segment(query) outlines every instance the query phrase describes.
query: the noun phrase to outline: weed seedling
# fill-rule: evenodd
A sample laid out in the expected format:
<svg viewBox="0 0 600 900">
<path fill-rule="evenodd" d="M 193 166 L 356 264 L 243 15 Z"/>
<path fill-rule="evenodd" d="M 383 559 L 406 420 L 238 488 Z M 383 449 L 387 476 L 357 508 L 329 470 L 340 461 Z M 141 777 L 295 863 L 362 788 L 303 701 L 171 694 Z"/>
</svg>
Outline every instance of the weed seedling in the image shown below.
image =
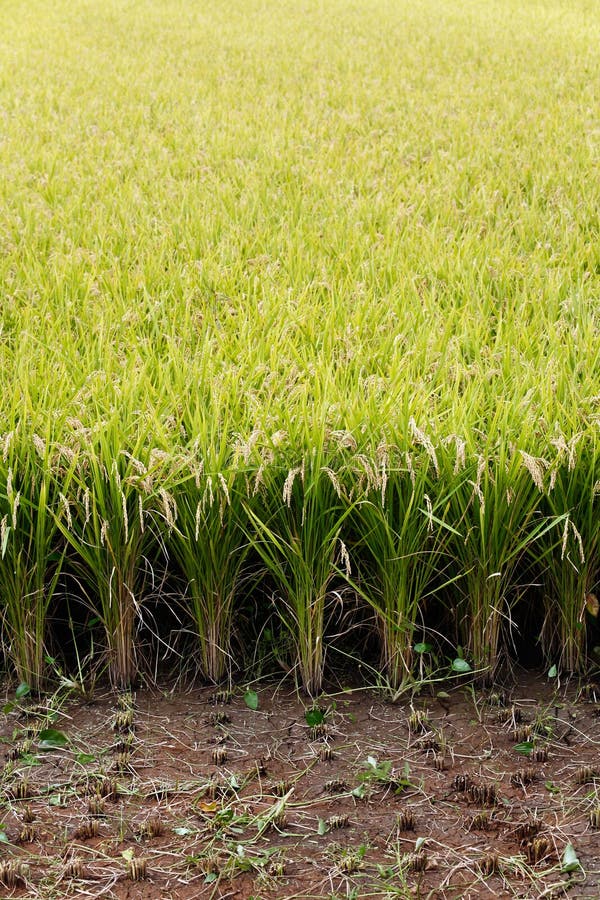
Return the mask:
<svg viewBox="0 0 600 900">
<path fill-rule="evenodd" d="M 388 759 L 380 762 L 373 756 L 369 756 L 365 762 L 363 771 L 358 776 L 360 781 L 365 784 L 375 784 L 390 788 L 396 793 L 400 793 L 410 787 L 414 787 L 410 779 L 410 772 L 408 763 L 405 763 L 402 775 L 392 767 L 392 763 Z"/>
</svg>

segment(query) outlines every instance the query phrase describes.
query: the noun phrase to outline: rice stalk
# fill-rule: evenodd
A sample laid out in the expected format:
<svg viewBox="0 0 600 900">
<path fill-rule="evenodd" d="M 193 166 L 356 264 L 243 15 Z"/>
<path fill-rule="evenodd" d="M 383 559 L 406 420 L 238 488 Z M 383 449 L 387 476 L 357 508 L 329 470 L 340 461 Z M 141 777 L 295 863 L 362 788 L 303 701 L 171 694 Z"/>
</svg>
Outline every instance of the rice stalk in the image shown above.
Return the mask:
<svg viewBox="0 0 600 900">
<path fill-rule="evenodd" d="M 72 472 L 70 467 L 61 469 L 58 479 L 53 471 L 52 450 L 49 440 L 20 431 L 11 437 L 9 450 L 0 461 L 0 582 L 2 637 L 5 654 L 9 657 L 19 681 L 26 683 L 37 693 L 45 686 L 47 648 L 47 614 L 54 595 L 64 562 L 64 546 L 56 522 L 68 515 L 60 489 L 68 485 Z"/>
<path fill-rule="evenodd" d="M 111 443 L 109 433 L 95 444 L 90 443 L 80 455 L 73 476 L 69 498 L 71 521 L 57 520 L 63 536 L 74 552 L 71 565 L 90 610 L 102 623 L 106 645 L 106 654 L 111 682 L 117 688 L 128 688 L 134 683 L 138 672 L 136 637 L 149 572 L 144 560 L 151 559 L 156 563 L 159 541 L 155 531 L 156 523 L 166 516 L 161 502 L 159 474 L 138 461 L 138 453 L 131 455 L 121 452 L 120 448 Z"/>
<path fill-rule="evenodd" d="M 531 473 L 532 461 L 500 445 L 469 459 L 456 487 L 451 493 L 447 516 L 454 529 L 448 542 L 450 550 L 461 573 L 455 610 L 460 642 L 470 655 L 476 668 L 485 670 L 487 680 L 494 678 L 513 637 L 513 608 L 519 597 L 520 579 L 525 585 L 529 551 L 541 561 L 546 550 L 538 543 L 543 536 L 552 534 L 558 522 L 544 515 L 541 507 L 542 463 L 535 465 L 535 477 Z M 448 458 L 447 467 L 453 463 Z"/>
<path fill-rule="evenodd" d="M 337 570 L 336 563 L 342 552 L 340 538 L 342 526 L 351 509 L 334 466 L 318 450 L 306 454 L 300 465 L 291 467 L 285 473 L 273 465 L 265 469 L 257 506 L 253 509 L 245 505 L 251 526 L 248 537 L 261 560 L 270 581 L 274 586 L 273 601 L 276 613 L 292 638 L 296 656 L 295 661 L 304 690 L 311 696 L 318 695 L 322 687 L 326 652 L 324 637 L 330 588 Z"/>
<path fill-rule="evenodd" d="M 244 504 L 251 502 L 248 483 L 241 473 L 233 469 L 210 473 L 204 465 L 200 475 L 187 477 L 172 490 L 177 509 L 177 520 L 166 535 L 166 549 L 173 557 L 183 574 L 187 587 L 182 603 L 193 624 L 199 644 L 200 666 L 201 676 L 217 685 L 226 677 L 230 678 L 234 667 L 231 640 L 236 598 L 243 579 L 243 568 L 249 548 L 241 523 L 246 517 Z"/>
<path fill-rule="evenodd" d="M 414 634 L 419 620 L 424 621 L 427 599 L 434 585 L 439 583 L 448 562 L 445 550 L 447 534 L 445 524 L 439 517 L 444 505 L 442 498 L 438 498 L 434 507 L 428 492 L 436 476 L 430 454 L 421 454 L 415 459 L 406 455 L 403 462 L 398 451 L 393 460 L 379 466 L 378 484 L 373 485 L 357 503 L 353 511 L 352 524 L 356 537 L 355 549 L 361 573 L 360 595 L 374 608 L 380 638 L 381 668 L 390 686 L 395 690 L 412 676 Z"/>
<path fill-rule="evenodd" d="M 598 617 L 598 597 L 600 582 L 600 530 L 598 523 L 600 508 L 600 486 L 597 481 L 597 439 L 593 430 L 583 434 L 576 434 L 568 442 L 562 435 L 554 441 L 556 453 L 551 465 L 551 478 L 544 498 L 548 514 L 562 519 L 559 534 L 555 536 L 547 535 L 545 539 L 548 549 L 542 574 L 544 590 L 544 621 L 541 632 L 543 651 L 548 662 L 552 661 L 565 671 L 583 674 L 589 663 L 587 644 L 590 627 Z"/>
</svg>

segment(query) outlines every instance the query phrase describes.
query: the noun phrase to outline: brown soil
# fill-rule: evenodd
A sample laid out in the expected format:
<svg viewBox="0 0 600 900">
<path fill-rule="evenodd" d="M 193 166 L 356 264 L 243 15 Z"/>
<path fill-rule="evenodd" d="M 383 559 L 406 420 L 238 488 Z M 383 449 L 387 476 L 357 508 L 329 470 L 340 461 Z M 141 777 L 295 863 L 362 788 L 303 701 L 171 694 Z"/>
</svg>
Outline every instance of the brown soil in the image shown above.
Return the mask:
<svg viewBox="0 0 600 900">
<path fill-rule="evenodd" d="M 210 688 L 175 694 L 144 690 L 134 694 L 133 727 L 128 722 L 127 702 L 112 695 L 46 704 L 52 715 L 15 709 L 0 717 L 0 733 L 7 759 L 0 787 L 7 843 L 1 844 L 0 896 L 143 898 L 385 898 L 600 897 L 600 862 L 597 851 L 600 822 L 600 717 L 593 686 L 581 695 L 540 680 L 526 679 L 508 692 L 486 693 L 462 687 L 436 697 L 429 694 L 392 704 L 376 693 L 358 690 L 327 695 L 321 702 L 326 721 L 311 728 L 304 717 L 309 705 L 286 687 L 258 687 L 259 709 L 248 709 L 240 690 L 227 703 Z M 71 741 L 66 749 L 39 751 L 39 727 L 60 729 Z M 564 852 L 571 843 L 581 867 L 565 872 Z M 520 743 L 535 750 L 526 755 L 514 749 Z"/>
</svg>

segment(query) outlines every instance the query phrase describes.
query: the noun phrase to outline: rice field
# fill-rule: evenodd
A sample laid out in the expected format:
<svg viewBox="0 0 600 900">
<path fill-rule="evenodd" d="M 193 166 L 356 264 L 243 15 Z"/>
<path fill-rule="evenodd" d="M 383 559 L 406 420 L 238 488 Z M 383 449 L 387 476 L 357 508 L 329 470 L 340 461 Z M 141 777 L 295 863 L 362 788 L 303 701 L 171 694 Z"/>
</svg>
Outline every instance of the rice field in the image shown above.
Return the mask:
<svg viewBox="0 0 600 900">
<path fill-rule="evenodd" d="M 427 673 L 469 671 L 492 680 L 518 659 L 561 673 L 585 673 L 598 664 L 600 453 L 600 124 L 600 6 L 596 0 L 302 0 L 188 1 L 178 0 L 5 0 L 0 10 L 0 595 L 4 665 L 9 676 L 37 691 L 65 672 L 87 684 L 104 671 L 120 689 L 165 669 L 218 683 L 284 670 L 314 697 L 335 667 L 361 664 L 365 677 L 399 691 Z"/>
</svg>

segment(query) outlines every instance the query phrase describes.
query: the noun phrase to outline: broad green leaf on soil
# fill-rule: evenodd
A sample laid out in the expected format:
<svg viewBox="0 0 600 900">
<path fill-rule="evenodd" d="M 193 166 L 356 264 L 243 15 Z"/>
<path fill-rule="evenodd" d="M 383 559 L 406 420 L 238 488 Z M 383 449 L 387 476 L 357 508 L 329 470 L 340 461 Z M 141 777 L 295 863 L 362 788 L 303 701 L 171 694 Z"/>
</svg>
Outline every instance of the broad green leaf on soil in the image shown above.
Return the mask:
<svg viewBox="0 0 600 900">
<path fill-rule="evenodd" d="M 181 827 L 177 827 L 173 828 L 173 832 L 179 836 L 184 836 L 182 837 L 188 836 L 195 833 L 195 829 L 183 826 Z"/>
<path fill-rule="evenodd" d="M 451 667 L 453 671 L 461 674 L 470 672 L 471 668 L 470 664 L 463 658 L 458 657 L 453 660 Z"/>
<path fill-rule="evenodd" d="M 11 702 L 7 702 L 2 708 L 2 710 L 3 714 L 7 715 L 11 712 L 12 712 L 15 707 L 15 703 Z"/>
<path fill-rule="evenodd" d="M 553 665 L 548 671 L 547 676 L 549 678 L 556 678 L 558 673 L 557 665 Z"/>
<path fill-rule="evenodd" d="M 257 710 L 259 705 L 259 698 L 257 692 L 251 690 L 247 690 L 244 695 L 244 700 L 247 707 L 252 710 Z"/>
<path fill-rule="evenodd" d="M 6 824 L 4 823 L 0 823 L 0 843 L 9 843 L 9 840 L 6 834 Z"/>
<path fill-rule="evenodd" d="M 445 691 L 438 691 L 436 695 L 437 699 L 450 699 L 450 694 Z"/>
<path fill-rule="evenodd" d="M 318 822 L 318 827 L 317 831 L 318 835 L 322 836 L 326 834 L 328 830 L 328 826 L 325 820 L 319 817 Z"/>
<path fill-rule="evenodd" d="M 561 872 L 566 873 L 581 869 L 581 865 L 576 853 L 573 845 L 570 842 L 565 848 L 561 861 Z"/>
<path fill-rule="evenodd" d="M 514 747 L 515 751 L 524 755 L 529 755 L 532 751 L 534 747 L 533 743 L 528 741 L 527 741 L 516 744 Z"/>
<path fill-rule="evenodd" d="M 38 757 L 31 753 L 23 754 L 19 760 L 19 765 L 24 766 L 34 767 L 42 765 Z"/>
<path fill-rule="evenodd" d="M 556 794 L 560 793 L 560 789 L 550 781 L 546 781 L 544 785 L 547 791 L 551 793 L 552 794 Z"/>
<path fill-rule="evenodd" d="M 425 843 L 427 838 L 423 837 L 418 837 L 415 843 L 415 852 L 418 852 Z"/>
<path fill-rule="evenodd" d="M 37 745 L 39 749 L 44 750 L 61 749 L 68 745 L 69 740 L 65 734 L 55 729 L 50 728 L 40 731 Z"/>
<path fill-rule="evenodd" d="M 305 719 L 308 725 L 312 727 L 319 724 L 323 723 L 325 720 L 325 715 L 321 709 L 315 707 L 311 709 L 305 711 Z"/>
<path fill-rule="evenodd" d="M 22 699 L 30 694 L 30 687 L 26 682 L 20 683 L 15 692 L 15 696 L 18 701 Z"/>
<path fill-rule="evenodd" d="M 205 884 L 209 884 L 217 880 L 217 873 L 208 873 L 205 878 L 204 881 Z"/>
<path fill-rule="evenodd" d="M 419 654 L 422 654 L 431 651 L 432 645 L 428 643 L 421 642 L 414 645 L 414 651 Z"/>
<path fill-rule="evenodd" d="M 96 758 L 93 754 L 90 754 L 82 752 L 76 756 L 76 760 L 79 764 L 84 765 L 95 762 Z"/>
</svg>

